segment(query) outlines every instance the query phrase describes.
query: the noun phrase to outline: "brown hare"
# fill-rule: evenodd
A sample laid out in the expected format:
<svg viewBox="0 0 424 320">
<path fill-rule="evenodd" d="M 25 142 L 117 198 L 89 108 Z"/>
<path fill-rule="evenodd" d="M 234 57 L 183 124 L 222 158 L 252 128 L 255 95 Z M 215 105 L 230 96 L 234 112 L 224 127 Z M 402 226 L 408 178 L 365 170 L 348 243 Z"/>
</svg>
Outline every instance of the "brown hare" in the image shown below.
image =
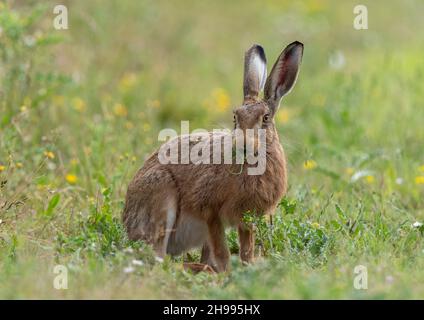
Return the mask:
<svg viewBox="0 0 424 320">
<path fill-rule="evenodd" d="M 303 44 L 297 41 L 288 45 L 280 55 L 267 78 L 265 53 L 261 46 L 255 44 L 245 53 L 244 78 L 244 97 L 243 104 L 234 110 L 234 131 L 227 133 L 209 133 L 185 135 L 171 139 L 148 158 L 136 174 L 128 188 L 123 216 L 123 220 L 130 240 L 143 240 L 152 245 L 157 255 L 163 257 L 167 254 L 175 256 L 194 248 L 202 248 L 201 263 L 210 266 L 219 273 L 228 269 L 230 253 L 226 243 L 225 226 L 238 226 L 241 260 L 246 263 L 252 262 L 254 257 L 254 232 L 251 227 L 243 222 L 243 214 L 248 211 L 263 215 L 273 213 L 279 201 L 286 191 L 287 183 L 287 173 L 285 156 L 275 127 L 274 118 L 282 97 L 290 92 L 296 81 L 303 54 Z M 184 148 L 177 149 L 177 163 L 163 163 L 160 159 L 162 147 L 182 146 L 186 141 L 191 148 L 194 142 L 207 137 L 213 140 L 205 139 L 208 148 L 222 143 L 222 137 L 231 136 L 230 143 L 232 149 L 236 132 L 240 133 L 245 138 L 243 147 L 247 148 L 247 143 L 253 142 L 256 156 L 260 147 L 265 149 L 264 169 L 258 174 L 248 174 L 253 164 L 243 162 L 219 163 L 206 162 L 188 163 L 182 161 Z M 260 129 L 265 133 L 265 140 L 262 144 L 258 138 Z M 245 134 L 249 130 L 254 131 L 253 139 Z M 260 99 L 259 94 L 264 88 L 264 97 Z M 227 146 L 223 143 L 224 149 L 217 148 L 222 154 Z M 217 158 L 221 159 L 221 153 Z"/>
</svg>

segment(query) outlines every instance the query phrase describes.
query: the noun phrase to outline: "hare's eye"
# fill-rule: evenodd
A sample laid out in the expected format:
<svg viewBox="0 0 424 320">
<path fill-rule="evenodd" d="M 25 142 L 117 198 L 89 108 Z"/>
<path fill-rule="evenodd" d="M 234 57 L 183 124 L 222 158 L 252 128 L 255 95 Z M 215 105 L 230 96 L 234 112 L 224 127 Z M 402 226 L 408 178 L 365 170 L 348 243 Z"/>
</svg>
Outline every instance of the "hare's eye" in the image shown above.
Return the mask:
<svg viewBox="0 0 424 320">
<path fill-rule="evenodd" d="M 269 114 L 265 114 L 267 115 L 264 115 L 263 120 L 264 122 L 268 122 L 270 117 Z"/>
<path fill-rule="evenodd" d="M 233 121 L 236 122 L 236 115 L 233 115 Z"/>
</svg>

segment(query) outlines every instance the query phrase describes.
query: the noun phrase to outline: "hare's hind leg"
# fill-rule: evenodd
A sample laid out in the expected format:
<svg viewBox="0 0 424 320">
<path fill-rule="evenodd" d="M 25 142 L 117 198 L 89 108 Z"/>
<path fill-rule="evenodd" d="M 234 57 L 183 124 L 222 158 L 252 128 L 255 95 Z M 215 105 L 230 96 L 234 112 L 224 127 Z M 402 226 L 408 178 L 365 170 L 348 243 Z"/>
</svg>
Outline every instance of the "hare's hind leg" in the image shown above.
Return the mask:
<svg viewBox="0 0 424 320">
<path fill-rule="evenodd" d="M 170 236 L 174 228 L 177 212 L 177 195 L 175 187 L 171 185 L 172 180 L 165 186 L 161 184 L 157 186 L 152 184 L 149 180 L 153 175 L 149 175 L 144 180 L 140 180 L 139 184 L 135 185 L 127 197 L 126 206 L 124 210 L 123 221 L 127 231 L 129 239 L 134 241 L 138 240 L 142 240 L 153 246 L 154 250 L 158 256 L 163 258 L 166 254 Z"/>
<path fill-rule="evenodd" d="M 156 231 L 154 232 L 156 236 L 153 242 L 153 247 L 155 251 L 157 256 L 164 258 L 167 253 L 167 249 L 169 244 L 171 233 L 175 231 L 175 226 L 177 210 L 176 200 L 175 197 L 169 197 L 165 203 L 162 207 L 158 208 L 160 221 L 156 222 Z"/>
<path fill-rule="evenodd" d="M 226 242 L 225 231 L 224 226 L 221 220 L 217 217 L 208 221 L 208 234 L 209 232 L 208 241 L 208 245 L 210 252 L 210 256 L 208 260 L 212 262 L 213 268 L 218 272 L 223 272 L 228 270 L 229 264 L 230 253 Z"/>
</svg>

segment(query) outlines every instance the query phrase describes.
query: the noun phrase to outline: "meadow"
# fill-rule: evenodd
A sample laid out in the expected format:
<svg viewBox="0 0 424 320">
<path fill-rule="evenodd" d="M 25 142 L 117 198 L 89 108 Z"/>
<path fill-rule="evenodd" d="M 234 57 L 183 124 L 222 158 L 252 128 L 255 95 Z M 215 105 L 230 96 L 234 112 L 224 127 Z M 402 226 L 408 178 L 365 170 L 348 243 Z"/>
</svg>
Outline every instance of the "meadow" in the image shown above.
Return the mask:
<svg viewBox="0 0 424 320">
<path fill-rule="evenodd" d="M 424 3 L 418 0 L 362 1 L 368 8 L 369 30 L 354 30 L 353 25 L 355 1 L 316 0 L 296 1 L 131 1 L 69 0 L 60 2 L 68 8 L 69 30 L 53 29 L 55 1 L 0 1 L 0 298 L 5 299 L 155 299 L 424 299 L 424 93 L 424 40 L 422 36 Z M 232 109 L 242 103 L 243 53 L 254 43 L 260 43 L 266 50 L 269 71 L 281 49 L 294 40 L 304 42 L 305 51 L 298 81 L 292 93 L 283 100 L 275 120 L 289 164 L 289 191 L 278 207 L 272 225 L 268 219 L 255 219 L 257 259 L 254 265 L 244 266 L 239 263 L 237 233 L 229 229 L 227 236 L 232 253 L 231 272 L 220 274 L 202 273 L 195 275 L 183 269 L 181 262 L 198 260 L 200 252 L 194 251 L 182 257 L 157 260 L 149 246 L 128 240 L 121 222 L 121 216 L 127 184 L 146 157 L 159 146 L 158 134 L 164 127 L 179 130 L 181 120 L 189 120 L 191 128 L 232 128 Z M 55 268 L 59 264 L 68 269 L 68 290 L 54 289 Z M 356 266 L 365 266 L 367 271 L 367 289 L 355 289 Z"/>
</svg>

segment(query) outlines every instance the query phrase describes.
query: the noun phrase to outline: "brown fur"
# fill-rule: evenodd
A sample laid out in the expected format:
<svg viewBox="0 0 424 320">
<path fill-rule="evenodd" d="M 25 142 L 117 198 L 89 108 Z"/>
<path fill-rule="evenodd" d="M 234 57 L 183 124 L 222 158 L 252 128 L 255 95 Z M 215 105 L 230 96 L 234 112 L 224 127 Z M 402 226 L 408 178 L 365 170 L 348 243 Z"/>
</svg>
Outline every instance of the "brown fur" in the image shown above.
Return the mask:
<svg viewBox="0 0 424 320">
<path fill-rule="evenodd" d="M 304 45 L 296 42 L 289 45 L 280 56 L 265 84 L 266 92 L 263 100 L 258 97 L 265 81 L 266 74 L 256 71 L 258 60 L 265 64 L 265 57 L 262 48 L 256 45 L 247 51 L 245 60 L 244 101 L 243 105 L 235 110 L 235 127 L 244 130 L 261 128 L 266 129 L 266 171 L 261 175 L 247 175 L 248 164 L 161 164 L 158 159 L 158 150 L 150 156 L 129 185 L 127 193 L 123 219 L 130 239 L 135 240 L 143 239 L 152 245 L 159 256 L 167 254 L 177 255 L 194 247 L 203 247 L 201 262 L 210 265 L 217 271 L 224 271 L 228 269 L 229 253 L 225 238 L 225 226 L 238 226 L 241 260 L 247 263 L 252 262 L 254 257 L 254 236 L 252 228 L 242 222 L 243 215 L 247 210 L 260 214 L 272 214 L 287 188 L 287 176 L 286 161 L 273 120 L 281 98 L 292 88 L 296 79 Z M 178 137 L 176 141 L 178 144 L 185 137 Z M 172 218 L 175 211 L 175 221 Z M 268 115 L 268 119 L 263 118 Z"/>
</svg>

